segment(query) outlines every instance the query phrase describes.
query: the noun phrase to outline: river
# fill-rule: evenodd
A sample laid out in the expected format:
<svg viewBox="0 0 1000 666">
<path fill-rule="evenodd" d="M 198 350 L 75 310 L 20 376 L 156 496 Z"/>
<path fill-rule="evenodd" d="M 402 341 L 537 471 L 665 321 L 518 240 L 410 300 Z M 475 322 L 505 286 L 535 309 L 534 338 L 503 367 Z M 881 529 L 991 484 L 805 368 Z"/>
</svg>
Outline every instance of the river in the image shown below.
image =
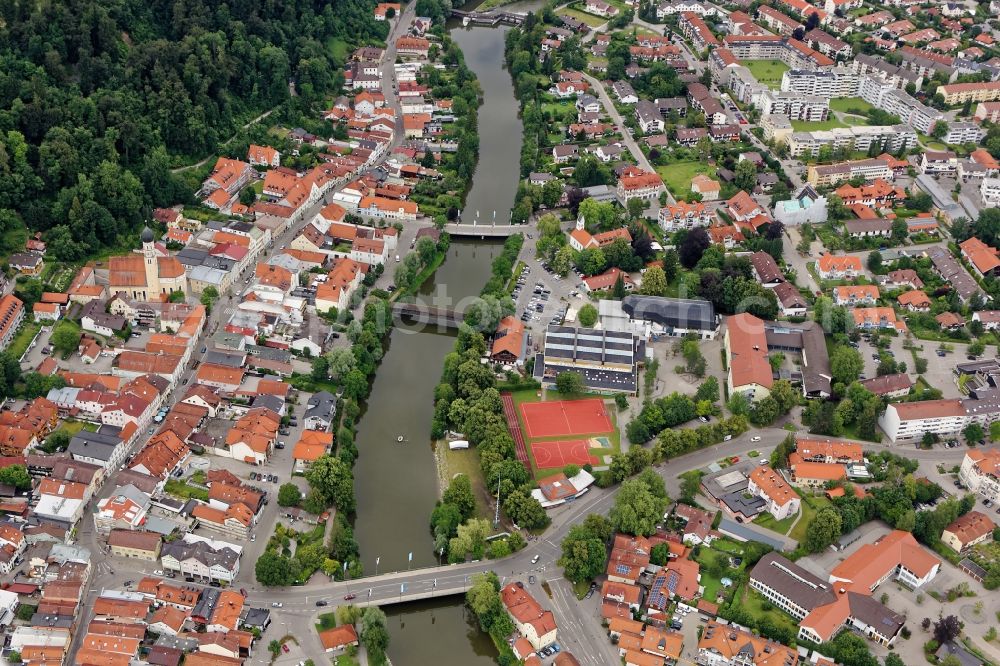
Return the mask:
<svg viewBox="0 0 1000 666">
<path fill-rule="evenodd" d="M 399 325 L 392 333 L 357 433 L 358 456 L 355 471 L 358 506 L 355 530 L 366 573 L 379 573 L 437 564 L 428 519 L 439 496 L 436 467 L 429 435 L 433 410 L 433 390 L 440 376 L 443 358 L 454 346 L 454 334 Z M 517 189 L 522 128 L 510 78 L 503 66 L 504 28 L 462 28 L 460 24 L 450 31 L 483 88 L 484 99 L 479 111 L 480 159 L 463 212 L 463 220 L 472 222 L 478 209 L 481 221 L 491 220 L 495 209 L 500 223 L 509 212 Z M 387 607 L 391 640 L 389 656 L 397 666 L 435 663 L 444 666 L 495 664 L 496 650 L 465 610 L 459 597 L 443 601 L 425 602 Z M 476 296 L 490 276 L 491 262 L 502 248 L 501 243 L 453 239 L 446 261 L 421 288 L 420 297 L 441 305 L 461 308 L 462 301 Z"/>
</svg>

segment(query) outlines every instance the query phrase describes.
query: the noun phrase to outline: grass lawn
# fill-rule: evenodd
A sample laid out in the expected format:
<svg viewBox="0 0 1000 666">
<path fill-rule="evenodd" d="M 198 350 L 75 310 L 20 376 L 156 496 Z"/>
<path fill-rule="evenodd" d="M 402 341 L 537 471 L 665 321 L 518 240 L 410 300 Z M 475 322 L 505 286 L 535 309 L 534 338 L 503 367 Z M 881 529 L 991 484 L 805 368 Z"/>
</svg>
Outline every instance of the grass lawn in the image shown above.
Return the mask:
<svg viewBox="0 0 1000 666">
<path fill-rule="evenodd" d="M 493 513 L 489 501 L 490 495 L 485 486 L 485 482 L 480 464 L 479 449 L 474 447 L 464 450 L 450 450 L 446 441 L 442 440 L 435 445 L 439 448 L 444 463 L 440 481 L 444 488 L 455 475 L 462 473 L 470 479 L 474 495 L 476 499 L 476 516 L 482 518 L 492 518 Z"/>
<path fill-rule="evenodd" d="M 182 481 L 175 479 L 171 479 L 166 482 L 164 490 L 168 493 L 183 499 L 198 499 L 208 503 L 208 490 L 191 486 Z"/>
<path fill-rule="evenodd" d="M 356 657 L 351 656 L 346 654 L 343 654 L 336 657 L 334 661 L 334 666 L 359 666 L 359 662 Z"/>
<path fill-rule="evenodd" d="M 606 23 L 607 19 L 592 15 L 585 12 L 567 7 L 557 11 L 557 15 L 566 15 L 581 21 L 592 28 L 600 26 Z"/>
<path fill-rule="evenodd" d="M 346 62 L 348 55 L 348 50 L 349 46 L 346 40 L 334 38 L 331 38 L 326 41 L 326 47 L 329 52 L 338 63 L 342 63 Z"/>
<path fill-rule="evenodd" d="M 859 115 L 863 115 L 873 108 L 872 105 L 860 98 L 837 98 L 835 99 L 830 99 L 829 105 L 831 110 L 845 113 L 849 113 Z"/>
<path fill-rule="evenodd" d="M 820 509 L 831 504 L 829 500 L 822 496 L 811 496 L 808 501 L 804 497 L 801 503 L 801 511 L 802 517 L 788 535 L 797 542 L 803 541 L 808 530 L 810 524 L 816 512 Z"/>
<path fill-rule="evenodd" d="M 701 578 L 700 582 L 704 589 L 703 598 L 713 603 L 716 602 L 718 591 L 722 589 L 721 577 L 716 577 L 707 572 L 713 562 L 722 559 L 725 563 L 726 573 L 721 576 L 735 579 L 737 573 L 745 568 L 745 563 L 741 562 L 740 567 L 733 569 L 729 564 L 730 555 L 742 556 L 744 552 L 742 546 L 726 539 L 716 539 L 710 547 L 703 545 L 695 559 L 701 566 Z"/>
<path fill-rule="evenodd" d="M 8 348 L 8 350 L 13 358 L 20 359 L 22 355 L 26 352 L 28 346 L 41 328 L 41 324 L 30 320 L 26 320 L 19 330 Z"/>
<path fill-rule="evenodd" d="M 734 604 L 738 601 L 740 606 L 756 618 L 767 617 L 773 625 L 786 627 L 794 636 L 798 633 L 798 627 L 794 620 L 779 609 L 772 606 L 769 610 L 765 610 L 764 604 L 767 603 L 765 599 L 746 585 L 738 591 L 738 595 L 734 600 Z"/>
<path fill-rule="evenodd" d="M 789 70 L 789 67 L 779 60 L 755 60 L 751 61 L 745 61 L 744 64 L 759 82 L 774 87 L 780 85 L 784 72 Z"/>
<path fill-rule="evenodd" d="M 792 126 L 794 131 L 820 131 L 846 127 L 847 125 L 832 117 L 825 121 L 818 121 L 814 122 L 806 121 L 791 121 Z"/>
<path fill-rule="evenodd" d="M 754 522 L 759 526 L 776 532 L 782 534 L 787 534 L 792 525 L 798 517 L 798 514 L 789 517 L 780 521 L 775 520 L 773 516 L 769 513 L 761 513 Z"/>
<path fill-rule="evenodd" d="M 687 161 L 657 167 L 656 170 L 668 188 L 675 197 L 682 198 L 690 192 L 691 181 L 696 175 L 701 174 L 714 178 L 716 173 L 716 168 L 704 162 L 696 161 Z"/>
<path fill-rule="evenodd" d="M 316 624 L 317 631 L 323 631 L 337 627 L 337 622 L 336 617 L 334 612 L 328 612 L 319 615 L 317 619 L 319 620 Z"/>
</svg>

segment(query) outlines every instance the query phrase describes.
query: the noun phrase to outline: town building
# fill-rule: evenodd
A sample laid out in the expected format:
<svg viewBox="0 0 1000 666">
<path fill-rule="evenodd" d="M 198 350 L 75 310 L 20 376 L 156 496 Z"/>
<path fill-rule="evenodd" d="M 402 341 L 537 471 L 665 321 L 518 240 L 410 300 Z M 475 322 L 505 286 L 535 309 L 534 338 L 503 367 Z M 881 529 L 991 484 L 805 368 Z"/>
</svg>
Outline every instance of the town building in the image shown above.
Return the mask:
<svg viewBox="0 0 1000 666">
<path fill-rule="evenodd" d="M 544 386 L 554 387 L 557 376 L 563 372 L 575 372 L 581 376 L 585 387 L 593 392 L 634 394 L 637 390 L 638 368 L 644 361 L 645 341 L 630 333 L 564 326 L 552 324 L 546 330 L 543 348 L 535 357 L 534 375 Z"/>
<path fill-rule="evenodd" d="M 945 528 L 942 533 L 941 541 L 954 551 L 960 553 L 978 544 L 992 539 L 993 534 L 996 524 L 982 512 L 973 510 L 959 517 Z"/>
</svg>

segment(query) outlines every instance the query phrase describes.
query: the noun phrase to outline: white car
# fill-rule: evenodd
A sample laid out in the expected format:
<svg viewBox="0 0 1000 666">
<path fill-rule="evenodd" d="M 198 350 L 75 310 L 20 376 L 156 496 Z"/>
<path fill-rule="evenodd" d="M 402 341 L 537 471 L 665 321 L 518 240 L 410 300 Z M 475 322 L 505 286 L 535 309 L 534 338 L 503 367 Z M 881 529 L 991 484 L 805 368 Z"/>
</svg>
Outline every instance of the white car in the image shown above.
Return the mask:
<svg viewBox="0 0 1000 666">
<path fill-rule="evenodd" d="M 271 606 L 275 608 L 281 608 L 283 604 L 281 603 L 283 602 L 272 602 Z"/>
<path fill-rule="evenodd" d="M 761 441 L 761 437 L 759 436 L 753 436 L 750 441 L 753 442 L 757 442 Z"/>
<path fill-rule="evenodd" d="M 536 555 L 532 558 L 531 562 L 532 564 L 536 564 L 539 560 L 540 559 L 540 555 Z"/>
<path fill-rule="evenodd" d="M 163 571 L 158 569 L 153 571 L 153 575 L 160 576 L 164 575 L 163 574 Z"/>
</svg>

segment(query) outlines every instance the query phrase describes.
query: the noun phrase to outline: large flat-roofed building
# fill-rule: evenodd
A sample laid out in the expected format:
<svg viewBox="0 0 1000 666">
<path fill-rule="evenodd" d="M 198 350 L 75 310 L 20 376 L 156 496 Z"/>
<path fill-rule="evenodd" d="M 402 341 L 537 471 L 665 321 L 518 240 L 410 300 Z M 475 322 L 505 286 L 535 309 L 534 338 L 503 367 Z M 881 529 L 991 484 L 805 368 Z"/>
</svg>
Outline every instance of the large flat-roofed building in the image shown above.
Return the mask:
<svg viewBox="0 0 1000 666">
<path fill-rule="evenodd" d="M 822 147 L 829 146 L 831 150 L 845 149 L 850 151 L 863 152 L 875 144 L 882 150 L 893 152 L 906 150 L 917 143 L 917 137 L 912 127 L 902 124 L 889 126 L 859 126 L 807 132 L 793 132 L 788 139 L 789 152 L 793 157 L 818 155 Z"/>
<path fill-rule="evenodd" d="M 890 403 L 879 420 L 880 427 L 885 431 L 891 441 L 921 437 L 927 433 L 942 435 L 948 435 L 960 432 L 971 423 L 977 423 L 986 429 L 994 422 L 1000 420 L 1000 396 L 984 393 L 977 394 L 980 398 L 934 400 L 911 403 Z"/>
<path fill-rule="evenodd" d="M 564 372 L 573 372 L 581 375 L 585 387 L 592 392 L 635 394 L 638 384 L 638 367 L 642 364 L 645 353 L 645 341 L 630 332 L 624 332 L 550 325 L 546 332 L 543 351 L 536 356 L 534 375 L 543 385 L 550 388 L 554 387 L 558 375 Z"/>
<path fill-rule="evenodd" d="M 724 339 L 724 347 L 729 367 L 727 378 L 728 395 L 740 392 L 752 401 L 758 401 L 768 396 L 773 382 L 773 376 L 768 357 L 764 323 L 761 319 L 746 313 L 727 317 Z"/>
<path fill-rule="evenodd" d="M 719 329 L 719 319 L 711 302 L 700 299 L 681 299 L 651 296 L 629 295 L 621 300 L 600 300 L 599 305 L 600 317 L 604 330 L 627 332 L 646 339 L 663 335 L 675 337 L 681 337 L 692 334 L 702 339 L 714 339 Z"/>
<path fill-rule="evenodd" d="M 807 180 L 814 187 L 835 185 L 856 178 L 863 178 L 867 181 L 873 181 L 877 179 L 893 180 L 894 174 L 887 159 L 873 158 L 856 161 L 850 161 L 827 165 L 816 165 L 808 167 Z"/>
<path fill-rule="evenodd" d="M 844 98 L 856 96 L 858 90 L 860 78 L 857 73 L 846 67 L 837 67 L 827 70 L 792 69 L 785 72 L 782 77 L 781 90 L 829 98 Z"/>
</svg>

